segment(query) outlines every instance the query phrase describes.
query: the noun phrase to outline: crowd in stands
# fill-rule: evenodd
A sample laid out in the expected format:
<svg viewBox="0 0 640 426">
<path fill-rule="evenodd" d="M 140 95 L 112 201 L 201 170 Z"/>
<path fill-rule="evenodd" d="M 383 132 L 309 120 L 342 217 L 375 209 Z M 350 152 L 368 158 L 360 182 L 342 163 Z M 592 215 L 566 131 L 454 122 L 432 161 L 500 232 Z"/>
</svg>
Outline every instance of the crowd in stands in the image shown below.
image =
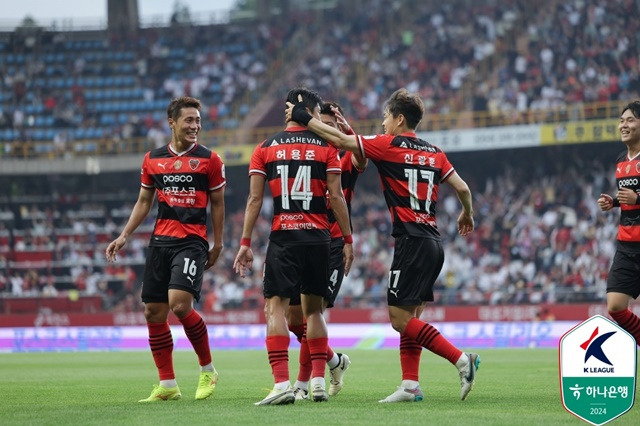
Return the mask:
<svg viewBox="0 0 640 426">
<path fill-rule="evenodd" d="M 478 110 L 502 118 L 497 125 L 536 121 L 536 111 L 559 107 L 571 120 L 584 117 L 584 103 L 635 98 L 640 92 L 638 56 L 639 11 L 635 0 L 562 1 L 546 0 L 534 3 L 524 0 L 494 1 L 453 0 L 448 2 L 377 0 L 361 3 L 341 0 L 329 11 L 293 11 L 294 15 L 285 18 L 212 25 L 148 28 L 130 34 L 101 32 L 69 33 L 47 29 L 36 31 L 20 30 L 0 38 L 0 142 L 4 142 L 1 154 L 11 156 L 14 142 L 53 141 L 39 149 L 56 154 L 73 154 L 72 140 L 94 139 L 118 143 L 134 137 L 146 138 L 149 146 L 165 143 L 168 132 L 163 112 L 170 97 L 187 94 L 201 98 L 205 106 L 205 131 L 214 127 L 234 129 L 275 83 L 280 97 L 293 85 L 304 83 L 328 99 L 339 101 L 355 120 L 379 118 L 381 102 L 399 86 L 421 94 L 431 114 Z"/>
<path fill-rule="evenodd" d="M 166 108 L 169 99 L 186 94 L 203 100 L 204 130 L 219 127 L 236 128 L 240 118 L 247 114 L 251 103 L 258 101 L 257 81 L 265 79 L 268 64 L 288 33 L 282 26 L 250 23 L 221 25 L 148 28 L 131 33 L 104 33 L 100 36 L 87 32 L 86 39 L 77 39 L 82 35 L 48 31 L 16 31 L 0 43 L 0 142 L 51 141 L 55 153 L 69 152 L 70 141 L 81 139 L 107 139 L 117 141 L 138 137 L 148 138 L 151 146 L 165 143 L 169 133 L 166 121 Z M 10 156 L 12 145 L 6 143 L 3 154 Z M 296 30 L 295 22 L 288 30 Z"/>
<path fill-rule="evenodd" d="M 476 229 L 467 239 L 457 235 L 456 221 L 460 207 L 453 191 L 443 184 L 437 215 L 438 226 L 444 241 L 446 260 L 436 288 L 436 304 L 524 304 L 588 302 L 603 303 L 608 271 L 615 248 L 618 212 L 603 214 L 597 209 L 596 200 L 601 192 L 613 192 L 613 162 L 621 147 L 616 144 L 586 145 L 508 150 L 449 155 L 459 173 L 469 182 L 473 192 Z M 140 308 L 139 289 L 146 248 L 154 217 L 153 212 L 120 254 L 118 264 L 105 264 L 104 248 L 124 225 L 135 198 L 133 187 L 131 193 L 108 197 L 102 202 L 76 200 L 66 203 L 60 198 L 47 205 L 23 202 L 3 203 L 0 209 L 0 238 L 5 251 L 0 253 L 0 295 L 64 296 L 69 290 L 103 296 L 105 309 L 134 311 Z M 344 281 L 336 307 L 373 307 L 385 304 L 388 271 L 393 254 L 389 215 L 380 192 L 374 166 L 370 165 L 359 181 L 353 203 L 354 246 L 356 257 L 351 273 Z M 267 202 L 257 223 L 252 244 L 256 258 L 253 273 L 243 280 L 231 268 L 242 230 L 244 207 L 240 201 L 227 200 L 225 249 L 217 264 L 205 274 L 201 306 L 205 311 L 262 307 L 261 272 L 270 229 L 271 205 Z M 119 177 L 105 176 L 106 181 L 136 182 L 136 173 Z M 248 187 L 247 178 L 228 183 L 237 193 Z"/>
</svg>

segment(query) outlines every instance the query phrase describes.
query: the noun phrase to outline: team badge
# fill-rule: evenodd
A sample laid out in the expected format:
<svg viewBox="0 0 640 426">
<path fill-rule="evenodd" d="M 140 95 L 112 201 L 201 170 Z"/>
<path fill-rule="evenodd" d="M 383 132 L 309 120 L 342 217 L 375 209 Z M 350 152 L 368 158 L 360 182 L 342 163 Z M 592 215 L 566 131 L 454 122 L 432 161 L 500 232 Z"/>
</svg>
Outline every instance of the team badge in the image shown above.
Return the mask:
<svg viewBox="0 0 640 426">
<path fill-rule="evenodd" d="M 628 174 L 630 171 L 631 166 L 628 164 L 625 169 L 625 173 Z"/>
<path fill-rule="evenodd" d="M 174 164 L 174 168 L 175 170 L 179 170 L 182 166 L 182 162 L 181 160 L 177 160 Z"/>
<path fill-rule="evenodd" d="M 190 159 L 189 162 L 190 169 L 195 171 L 198 167 L 200 163 L 200 161 L 196 159 Z M 638 164 L 640 164 L 639 162 Z"/>
<path fill-rule="evenodd" d="M 635 166 L 636 172 L 636 173 L 640 173 L 640 162 L 636 162 Z"/>
</svg>

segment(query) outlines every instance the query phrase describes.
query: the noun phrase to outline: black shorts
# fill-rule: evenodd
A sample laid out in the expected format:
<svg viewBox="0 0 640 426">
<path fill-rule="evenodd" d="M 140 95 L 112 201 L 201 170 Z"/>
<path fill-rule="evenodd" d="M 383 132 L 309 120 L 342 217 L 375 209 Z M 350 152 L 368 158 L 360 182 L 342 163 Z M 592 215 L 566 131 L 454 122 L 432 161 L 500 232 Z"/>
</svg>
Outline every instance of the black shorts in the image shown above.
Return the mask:
<svg viewBox="0 0 640 426">
<path fill-rule="evenodd" d="M 168 289 L 178 289 L 192 293 L 195 300 L 199 300 L 206 261 L 208 256 L 208 252 L 202 243 L 195 242 L 175 247 L 149 247 L 143 278 L 142 291 L 142 301 L 146 303 L 153 302 L 168 303 Z"/>
<path fill-rule="evenodd" d="M 341 286 L 344 276 L 344 256 L 343 254 L 344 242 L 342 238 L 336 238 L 331 240 L 330 246 L 329 267 L 328 292 L 325 298 L 328 301 L 327 308 L 333 307 Z M 290 299 L 290 306 L 297 306 L 301 304 L 300 294 L 298 294 Z"/>
<path fill-rule="evenodd" d="M 607 281 L 607 292 L 616 292 L 626 294 L 636 299 L 640 294 L 640 253 L 632 253 L 616 251 L 609 273 Z"/>
<path fill-rule="evenodd" d="M 327 282 L 329 274 L 329 243 L 314 245 L 283 245 L 270 241 L 267 250 L 265 261 L 263 289 L 264 298 L 278 296 L 292 299 L 301 294 L 315 295 L 327 298 L 328 294 Z"/>
<path fill-rule="evenodd" d="M 425 302 L 434 301 L 433 286 L 442 268 L 444 260 L 444 252 L 440 241 L 435 239 L 405 236 L 395 238 L 394 255 L 390 270 L 387 294 L 388 306 L 417 306 Z"/>
</svg>

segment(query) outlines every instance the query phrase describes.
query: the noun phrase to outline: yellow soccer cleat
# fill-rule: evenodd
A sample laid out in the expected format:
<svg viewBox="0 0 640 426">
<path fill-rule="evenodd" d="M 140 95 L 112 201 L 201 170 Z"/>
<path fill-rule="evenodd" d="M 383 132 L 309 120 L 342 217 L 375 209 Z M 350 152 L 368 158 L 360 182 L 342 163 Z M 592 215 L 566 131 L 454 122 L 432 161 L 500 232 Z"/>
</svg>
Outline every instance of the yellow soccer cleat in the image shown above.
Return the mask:
<svg viewBox="0 0 640 426">
<path fill-rule="evenodd" d="M 153 391 L 149 397 L 145 399 L 139 400 L 140 403 L 153 402 L 172 400 L 177 400 L 181 398 L 181 394 L 178 386 L 170 388 L 166 388 L 160 385 L 154 385 Z"/>
<path fill-rule="evenodd" d="M 199 379 L 198 387 L 196 391 L 195 398 L 197 400 L 202 400 L 207 398 L 211 396 L 215 389 L 218 379 L 218 374 L 216 370 L 212 371 L 207 371 L 201 372 Z"/>
</svg>

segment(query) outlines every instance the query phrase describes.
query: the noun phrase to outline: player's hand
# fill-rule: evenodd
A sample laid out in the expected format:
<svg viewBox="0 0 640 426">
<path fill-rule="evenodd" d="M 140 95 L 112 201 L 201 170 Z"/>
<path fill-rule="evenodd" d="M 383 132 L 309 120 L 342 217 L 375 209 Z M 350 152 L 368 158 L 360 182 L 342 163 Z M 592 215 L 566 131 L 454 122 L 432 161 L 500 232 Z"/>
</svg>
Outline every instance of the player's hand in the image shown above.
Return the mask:
<svg viewBox="0 0 640 426">
<path fill-rule="evenodd" d="M 223 248 L 222 244 L 217 246 L 215 244 L 208 252 L 207 260 L 205 264 L 205 270 L 206 270 L 212 267 L 215 263 L 219 257 Z"/>
<path fill-rule="evenodd" d="M 121 235 L 109 244 L 105 252 L 106 256 L 106 260 L 109 262 L 115 262 L 117 259 L 117 252 L 126 244 L 127 238 Z"/>
<path fill-rule="evenodd" d="M 294 105 L 295 104 L 289 103 L 291 102 L 286 102 L 285 117 L 285 122 L 287 122 L 291 121 L 291 117 Z"/>
<path fill-rule="evenodd" d="M 457 219 L 458 229 L 459 235 L 463 236 L 467 236 L 473 231 L 474 227 L 474 220 L 472 214 L 467 213 L 463 210 L 460 214 L 458 220 Z"/>
<path fill-rule="evenodd" d="M 349 135 L 354 134 L 354 132 L 344 116 L 342 115 L 337 107 L 331 105 L 331 109 L 335 116 L 337 125 L 339 130 L 343 133 Z"/>
<path fill-rule="evenodd" d="M 353 249 L 353 245 L 345 243 L 344 245 L 343 252 L 344 272 L 344 276 L 348 276 L 351 267 L 354 259 Z"/>
<path fill-rule="evenodd" d="M 601 211 L 608 211 L 612 209 L 613 207 L 613 199 L 610 195 L 606 194 L 600 194 L 600 198 L 598 198 L 597 203 Z"/>
<path fill-rule="evenodd" d="M 242 278 L 246 277 L 246 273 L 247 269 L 251 269 L 253 261 L 253 255 L 252 251 L 250 247 L 241 245 L 237 255 L 234 261 L 233 267 L 238 275 L 239 273 Z"/>
<path fill-rule="evenodd" d="M 629 188 L 623 188 L 620 188 L 616 195 L 617 199 L 619 200 L 620 204 L 632 205 L 636 204 L 638 198 L 638 194 L 633 190 Z"/>
</svg>

